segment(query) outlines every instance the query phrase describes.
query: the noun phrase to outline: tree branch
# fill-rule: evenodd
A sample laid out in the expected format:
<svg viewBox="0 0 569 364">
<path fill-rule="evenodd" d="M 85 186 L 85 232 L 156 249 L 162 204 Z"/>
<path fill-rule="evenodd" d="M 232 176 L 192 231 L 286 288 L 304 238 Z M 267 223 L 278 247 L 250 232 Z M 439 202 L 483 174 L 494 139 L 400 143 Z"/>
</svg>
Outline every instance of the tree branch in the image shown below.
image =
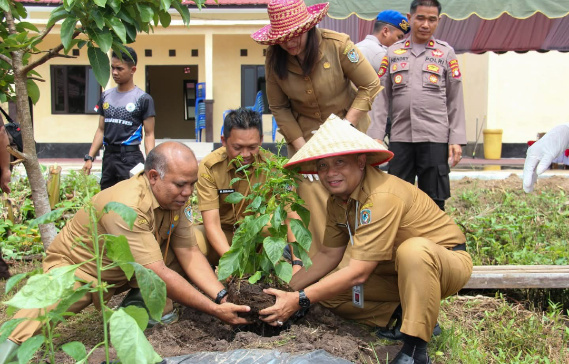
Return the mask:
<svg viewBox="0 0 569 364">
<path fill-rule="evenodd" d="M 2 54 L 0 54 L 0 60 L 2 60 L 6 62 L 10 65 L 11 68 L 12 66 L 12 60 L 8 57 Z"/>
<path fill-rule="evenodd" d="M 44 79 L 36 77 L 29 77 L 26 79 L 33 80 L 41 82 L 47 82 Z"/>
<path fill-rule="evenodd" d="M 28 158 L 27 154 L 19 152 L 18 150 L 9 145 L 7 146 L 6 147 L 7 151 L 16 158 L 18 159 L 12 162 L 11 161 L 11 165 L 15 165 L 24 161 L 28 159 Z"/>
<path fill-rule="evenodd" d="M 59 45 L 49 50 L 46 54 L 35 61 L 30 63 L 22 69 L 22 73 L 26 74 L 33 69 L 43 64 L 52 58 L 57 57 L 62 57 L 66 58 L 70 56 L 58 54 L 64 48 L 63 44 L 59 44 Z M 73 39 L 77 37 L 82 32 L 76 31 L 72 37 Z"/>
<path fill-rule="evenodd" d="M 55 24 L 53 26 L 47 27 L 38 34 L 39 35 L 39 39 L 43 40 L 49 33 L 51 31 Z"/>
</svg>

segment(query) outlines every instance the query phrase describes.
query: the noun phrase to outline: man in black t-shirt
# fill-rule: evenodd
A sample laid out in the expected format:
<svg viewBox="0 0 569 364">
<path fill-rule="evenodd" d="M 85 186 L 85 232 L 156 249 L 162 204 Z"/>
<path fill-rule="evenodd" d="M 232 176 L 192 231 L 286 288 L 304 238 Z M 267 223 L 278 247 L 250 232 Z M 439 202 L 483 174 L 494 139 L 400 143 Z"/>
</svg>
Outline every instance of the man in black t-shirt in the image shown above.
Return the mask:
<svg viewBox="0 0 569 364">
<path fill-rule="evenodd" d="M 136 70 L 137 56 L 132 48 L 126 47 L 130 53 L 119 56 L 113 52 L 111 64 L 113 80 L 117 83 L 117 87 L 104 91 L 95 109 L 100 114 L 99 125 L 89 152 L 85 157 L 84 171 L 89 174 L 92 167 L 92 163 L 101 146 L 104 146 L 102 173 L 100 184 L 102 189 L 110 187 L 118 182 L 129 178 L 129 171 L 139 163 L 144 163 L 144 158 L 139 148 L 143 135 L 146 155 L 154 148 L 155 142 L 154 134 L 155 116 L 154 103 L 152 97 L 143 91 L 134 84 L 133 77 Z"/>
</svg>

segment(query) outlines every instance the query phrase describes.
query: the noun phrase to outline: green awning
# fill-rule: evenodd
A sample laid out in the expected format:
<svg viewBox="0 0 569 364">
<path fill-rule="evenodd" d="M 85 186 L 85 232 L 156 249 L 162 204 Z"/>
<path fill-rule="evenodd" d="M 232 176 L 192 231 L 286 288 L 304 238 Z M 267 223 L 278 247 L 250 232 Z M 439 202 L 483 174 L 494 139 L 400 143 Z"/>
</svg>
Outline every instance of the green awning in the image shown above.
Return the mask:
<svg viewBox="0 0 569 364">
<path fill-rule="evenodd" d="M 457 20 L 462 20 L 474 15 L 486 20 L 498 18 L 505 13 L 515 18 L 522 19 L 528 18 L 539 11 L 549 18 L 560 18 L 569 14 L 569 0 L 439 0 L 442 6 L 442 13 L 452 19 Z M 381 10 L 391 9 L 399 11 L 404 15 L 408 13 L 411 0 L 328 0 L 330 4 L 330 9 L 328 14 L 331 18 L 342 19 L 355 15 L 362 19 L 373 20 Z M 321 0 L 304 0 L 307 5 L 325 2 Z"/>
</svg>

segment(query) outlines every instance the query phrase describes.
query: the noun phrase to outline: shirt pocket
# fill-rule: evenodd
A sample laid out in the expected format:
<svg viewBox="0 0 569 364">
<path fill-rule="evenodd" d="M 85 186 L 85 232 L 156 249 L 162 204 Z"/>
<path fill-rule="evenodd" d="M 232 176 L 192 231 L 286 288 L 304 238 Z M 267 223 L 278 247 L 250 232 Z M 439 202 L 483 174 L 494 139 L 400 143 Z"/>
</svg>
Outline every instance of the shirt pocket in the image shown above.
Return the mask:
<svg viewBox="0 0 569 364">
<path fill-rule="evenodd" d="M 409 74 L 409 62 L 395 62 L 390 65 L 390 71 L 392 84 L 394 89 L 405 87 L 408 85 L 410 75 Z"/>
<path fill-rule="evenodd" d="M 434 63 L 425 63 L 422 68 L 423 86 L 424 88 L 435 89 L 439 89 L 445 85 L 445 81 L 443 75 L 444 70 L 442 66 Z"/>
</svg>

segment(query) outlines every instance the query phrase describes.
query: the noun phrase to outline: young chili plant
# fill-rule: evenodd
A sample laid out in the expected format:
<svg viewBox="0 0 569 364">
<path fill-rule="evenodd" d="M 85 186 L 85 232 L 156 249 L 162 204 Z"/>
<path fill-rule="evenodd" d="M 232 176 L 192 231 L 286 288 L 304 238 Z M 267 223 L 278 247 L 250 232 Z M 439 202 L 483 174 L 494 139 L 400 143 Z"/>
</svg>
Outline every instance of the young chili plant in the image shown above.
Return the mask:
<svg viewBox="0 0 569 364">
<path fill-rule="evenodd" d="M 233 178 L 231 185 L 245 179 L 249 185 L 249 194 L 245 196 L 238 192 L 233 192 L 224 199 L 231 204 L 248 203 L 242 219 L 237 222 L 238 227 L 234 234 L 230 250 L 221 257 L 219 262 L 218 279 L 224 280 L 231 276 L 242 278 L 246 275 L 250 275 L 249 282 L 253 284 L 263 277 L 269 281 L 274 275 L 288 284 L 292 277 L 292 265 L 283 258 L 283 251 L 287 244 L 291 245 L 294 255 L 302 260 L 305 268 L 309 267 L 311 263 L 308 253 L 313 238 L 308 228 L 310 217 L 309 211 L 303 206 L 304 202 L 296 192 L 298 177 L 298 172 L 282 168 L 289 160 L 279 154 L 282 143 L 276 156 L 261 148 L 261 155 L 271 155 L 263 159 L 258 158 L 251 164 L 243 165 L 240 156 L 231 162 L 239 166 L 236 172 L 243 172 L 244 178 Z M 251 185 L 252 174 L 266 176 L 265 182 Z M 286 241 L 289 226 L 296 240 L 290 243 Z M 287 215 L 292 211 L 296 212 L 301 219 L 291 218 Z"/>
<path fill-rule="evenodd" d="M 18 361 L 21 363 L 30 361 L 40 348 L 45 348 L 42 360 L 47 357 L 51 363 L 56 363 L 55 354 L 60 348 L 79 363 L 86 363 L 88 358 L 97 347 L 104 345 L 106 358 L 106 362 L 110 364 L 109 351 L 111 342 L 121 362 L 129 363 L 154 363 L 162 361 L 145 337 L 143 332 L 149 321 L 148 312 L 154 320 L 160 320 L 166 299 L 166 287 L 164 282 L 152 271 L 135 262 L 129 247 L 128 241 L 124 235 L 99 234 L 97 226 L 104 214 L 115 213 L 126 222 L 131 229 L 137 216 L 136 212 L 126 205 L 116 202 L 111 202 L 105 205 L 102 211 L 98 211 L 90 200 L 85 207 L 89 216 L 89 224 L 90 238 L 93 245 L 89 247 L 82 242 L 77 242 L 91 252 L 92 258 L 82 263 L 53 269 L 43 275 L 36 272 L 20 274 L 10 278 L 6 285 L 6 293 L 25 278 L 30 277 L 25 285 L 8 301 L 3 303 L 9 306 L 9 314 L 18 309 L 36 309 L 41 312 L 35 320 L 41 321 L 41 333 L 25 341 L 18 349 Z M 84 295 L 95 293 L 101 302 L 104 337 L 102 342 L 98 344 L 88 353 L 83 343 L 77 341 L 66 343 L 59 348 L 54 347 L 54 325 L 75 314 L 66 311 Z M 129 280 L 135 275 L 148 311 L 143 308 L 131 306 L 113 311 L 104 303 L 104 292 L 114 286 L 102 280 L 102 272 L 119 266 Z M 88 262 L 95 262 L 97 271 L 97 280 L 93 282 L 86 282 L 75 276 L 75 271 Z M 0 329 L 0 342 L 4 341 L 21 321 L 28 320 L 19 318 L 6 321 Z M 55 221 L 66 211 L 62 207 L 32 221 L 32 226 Z M 103 259 L 105 255 L 111 260 L 111 264 L 103 265 Z"/>
</svg>

